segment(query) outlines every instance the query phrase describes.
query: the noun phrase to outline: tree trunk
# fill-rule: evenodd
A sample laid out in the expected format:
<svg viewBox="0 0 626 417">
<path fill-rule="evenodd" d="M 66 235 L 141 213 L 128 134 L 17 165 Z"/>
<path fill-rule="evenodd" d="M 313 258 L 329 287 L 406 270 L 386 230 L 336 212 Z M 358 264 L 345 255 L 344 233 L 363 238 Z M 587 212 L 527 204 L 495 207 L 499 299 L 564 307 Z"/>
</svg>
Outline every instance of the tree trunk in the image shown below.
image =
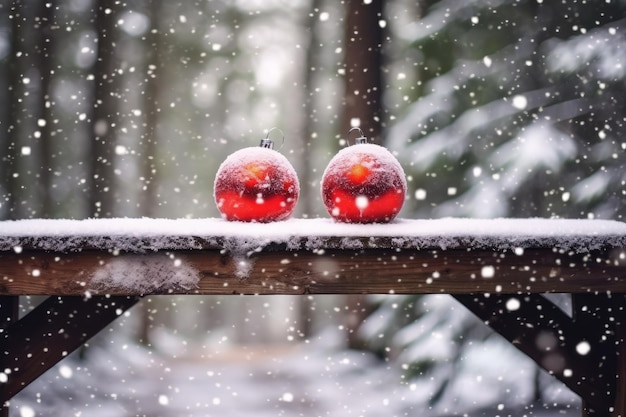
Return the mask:
<svg viewBox="0 0 626 417">
<path fill-rule="evenodd" d="M 103 0 L 98 3 L 96 14 L 96 30 L 98 35 L 97 50 L 97 58 L 94 70 L 95 83 L 93 112 L 91 116 L 91 133 L 89 150 L 90 174 L 87 179 L 89 186 L 89 215 L 96 217 L 110 217 L 115 214 L 114 161 L 119 104 L 118 77 L 116 70 L 116 23 L 118 19 L 117 4 L 112 0 Z"/>
<path fill-rule="evenodd" d="M 11 87 L 11 72 L 9 67 L 13 62 L 14 52 L 10 48 L 5 57 L 0 60 L 0 91 L 6 100 L 0 103 L 0 204 L 0 220 L 8 219 L 8 191 L 10 171 L 10 146 L 9 148 L 10 140 L 11 112 L 12 94 Z M 12 14 L 12 10 L 7 10 L 4 16 L 0 16 L 1 21 L 0 26 L 10 29 L 11 20 L 7 17 Z M 9 42 L 9 49 L 12 43 L 13 42 Z M 12 40 L 12 35 L 8 38 Z"/>
<path fill-rule="evenodd" d="M 10 219 L 16 219 L 22 217 L 19 201 L 22 197 L 22 181 L 19 175 L 18 152 L 19 148 L 23 106 L 22 105 L 25 89 L 22 76 L 25 68 L 23 54 L 18 54 L 23 46 L 24 7 L 21 2 L 14 1 L 10 7 L 11 23 L 10 50 L 8 57 L 8 107 L 7 111 L 8 117 L 5 132 L 5 140 L 2 157 L 3 165 L 3 178 L 6 182 L 6 190 L 3 204 L 7 206 L 3 216 Z"/>
<path fill-rule="evenodd" d="M 52 157 L 52 151 L 50 147 L 50 116 L 49 93 L 52 68 L 51 50 L 52 46 L 52 23 L 54 16 L 54 5 L 46 2 L 33 2 L 27 3 L 14 1 L 9 10 L 11 30 L 10 50 L 7 56 L 6 72 L 7 98 L 5 113 L 6 119 L 0 144 L 2 152 L 0 169 L 3 183 L 0 187 L 4 192 L 3 200 L 0 212 L 5 217 L 14 219 L 34 216 L 41 217 L 48 217 L 50 213 L 50 161 Z M 35 30 L 28 31 L 29 26 Z"/>
<path fill-rule="evenodd" d="M 38 99 L 37 120 L 37 130 L 39 136 L 36 140 L 38 167 L 39 187 L 38 192 L 40 196 L 40 217 L 53 217 L 54 209 L 54 204 L 52 184 L 52 160 L 53 156 L 52 135 L 51 99 L 50 90 L 51 79 L 54 70 L 53 59 L 54 54 L 53 50 L 54 44 L 53 30 L 54 20 L 54 4 L 43 1 L 38 3 L 37 15 L 40 19 L 38 26 L 38 39 L 36 47 L 37 63 L 40 74 L 40 87 Z"/>
<path fill-rule="evenodd" d="M 314 213 L 314 195 L 319 195 L 319 185 L 312 179 L 312 157 L 313 147 L 311 141 L 315 130 L 314 85 L 314 78 L 315 70 L 318 66 L 318 60 L 320 52 L 318 32 L 320 29 L 317 23 L 319 19 L 316 11 L 321 9 L 322 0 L 313 0 L 308 12 L 308 18 L 304 27 L 308 32 L 308 46 L 306 50 L 303 86 L 304 93 L 302 125 L 303 129 L 301 152 L 301 157 L 299 163 L 301 172 L 299 172 L 302 191 L 299 204 L 303 217 L 312 217 Z M 313 305 L 313 296 L 297 297 L 297 318 L 300 337 L 308 339 L 312 332 L 314 315 L 312 311 Z"/>
<path fill-rule="evenodd" d="M 152 26 L 146 35 L 147 45 L 145 52 L 144 72 L 146 76 L 143 86 L 143 100 L 144 126 L 143 135 L 140 145 L 139 173 L 140 172 L 138 196 L 139 211 L 142 216 L 152 217 L 156 215 L 156 207 L 158 203 L 157 192 L 157 169 L 158 129 L 160 109 L 160 86 L 164 84 L 162 69 L 162 36 L 160 23 L 163 16 L 163 0 L 151 0 L 147 6 L 147 12 Z M 152 342 L 151 334 L 152 322 L 149 303 L 156 299 L 145 298 L 139 305 L 140 311 L 138 327 L 138 342 L 145 346 L 150 346 Z"/>
<path fill-rule="evenodd" d="M 162 51 L 163 51 L 161 27 L 160 23 L 163 17 L 163 0 L 152 0 L 147 7 L 152 29 L 147 34 L 147 45 L 145 65 L 145 83 L 143 93 L 144 118 L 145 126 L 141 146 L 140 171 L 140 183 L 141 187 L 139 201 L 140 211 L 143 216 L 152 217 L 156 215 L 158 174 L 157 168 L 158 130 L 161 92 L 160 87 L 164 82 Z"/>
<path fill-rule="evenodd" d="M 370 142 L 381 142 L 383 77 L 383 24 L 383 0 L 373 0 L 369 5 L 357 0 L 347 0 L 346 5 L 346 10 L 344 40 L 345 91 L 342 112 L 342 132 L 345 136 L 356 120 Z M 352 348 L 359 348 L 363 345 L 358 336 L 357 329 L 372 309 L 365 295 L 348 295 L 345 299 L 347 311 L 344 321 L 348 336 L 348 346 Z"/>
<path fill-rule="evenodd" d="M 344 39 L 344 55 L 345 87 L 342 123 L 342 134 L 346 134 L 351 127 L 358 124 L 372 142 L 381 142 L 381 132 L 383 124 L 382 115 L 383 71 L 383 56 L 382 52 L 384 36 L 383 29 L 383 0 L 374 0 L 368 5 L 359 0 L 347 0 Z"/>
</svg>

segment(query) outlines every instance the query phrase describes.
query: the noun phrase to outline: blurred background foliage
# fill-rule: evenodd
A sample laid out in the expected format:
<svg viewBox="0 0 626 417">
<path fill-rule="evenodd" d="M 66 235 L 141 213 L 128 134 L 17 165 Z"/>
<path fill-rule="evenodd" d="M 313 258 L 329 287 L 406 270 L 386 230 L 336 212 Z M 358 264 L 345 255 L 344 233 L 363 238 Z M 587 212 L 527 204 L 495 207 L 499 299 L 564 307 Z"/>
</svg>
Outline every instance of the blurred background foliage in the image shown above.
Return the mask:
<svg viewBox="0 0 626 417">
<path fill-rule="evenodd" d="M 274 125 L 286 132 L 283 152 L 299 172 L 302 189 L 296 217 L 326 216 L 319 195 L 319 180 L 328 161 L 342 145 L 349 126 L 360 125 L 372 141 L 385 145 L 399 158 L 408 176 L 409 190 L 401 217 L 558 217 L 624 219 L 626 85 L 625 20 L 626 1 L 467 0 L 411 1 L 256 0 L 167 2 L 163 0 L 59 0 L 55 1 L 9 0 L 0 3 L 0 154 L 0 218 L 175 217 L 217 217 L 211 186 L 218 166 L 234 150 L 255 145 Z M 164 327 L 189 338 L 233 332 L 239 342 L 303 340 L 339 320 L 350 344 L 404 364 L 407 378 L 425 375 L 440 382 L 430 401 L 436 402 L 454 382 L 455 366 L 473 347 L 472 342 L 489 339 L 492 335 L 454 301 L 430 297 L 318 297 L 235 301 L 209 297 L 180 300 L 150 296 L 141 306 L 139 340 L 149 346 L 151 333 Z M 192 324 L 172 314 L 205 312 L 205 320 Z M 442 335 L 443 344 L 433 345 L 433 333 Z M 541 385 L 537 372 L 533 377 L 540 397 Z"/>
</svg>

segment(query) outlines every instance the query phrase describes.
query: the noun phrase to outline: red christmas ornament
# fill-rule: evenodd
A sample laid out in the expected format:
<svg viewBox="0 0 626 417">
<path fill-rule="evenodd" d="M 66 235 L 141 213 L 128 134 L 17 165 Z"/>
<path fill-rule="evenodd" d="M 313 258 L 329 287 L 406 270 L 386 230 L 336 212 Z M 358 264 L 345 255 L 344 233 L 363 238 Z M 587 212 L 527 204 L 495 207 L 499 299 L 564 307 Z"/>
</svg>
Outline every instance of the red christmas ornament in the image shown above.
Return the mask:
<svg viewBox="0 0 626 417">
<path fill-rule="evenodd" d="M 231 221 L 260 222 L 270 222 L 288 219 L 296 205 L 299 195 L 299 183 L 296 172 L 285 156 L 273 149 L 273 142 L 269 138 L 269 131 L 267 137 L 261 140 L 260 146 L 241 149 L 228 156 L 226 160 L 221 164 L 217 172 L 214 185 L 214 196 L 217 207 L 224 219 Z"/>
<path fill-rule="evenodd" d="M 404 202 L 407 188 L 405 175 L 401 166 L 397 160 L 388 150 L 381 146 L 368 143 L 360 128 L 352 128 L 348 134 L 356 129 L 361 133 L 361 137 L 357 138 L 354 145 L 342 149 L 332 158 L 322 177 L 321 190 L 323 202 L 329 214 L 337 221 L 349 223 L 383 223 L 391 221 L 396 217 Z"/>
</svg>

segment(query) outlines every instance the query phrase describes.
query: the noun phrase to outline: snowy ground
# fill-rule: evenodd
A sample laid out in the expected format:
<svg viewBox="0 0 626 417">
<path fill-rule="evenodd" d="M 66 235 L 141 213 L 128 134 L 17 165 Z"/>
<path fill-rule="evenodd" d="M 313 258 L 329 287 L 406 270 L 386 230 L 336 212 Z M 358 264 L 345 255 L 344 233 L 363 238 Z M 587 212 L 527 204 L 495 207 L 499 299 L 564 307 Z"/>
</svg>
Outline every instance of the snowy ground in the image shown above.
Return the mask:
<svg viewBox="0 0 626 417">
<path fill-rule="evenodd" d="M 580 416 L 580 404 L 576 398 L 560 389 L 550 390 L 548 403 L 528 405 L 533 401 L 515 392 L 514 382 L 500 379 L 489 381 L 487 368 L 481 382 L 469 382 L 451 398 L 435 408 L 428 407 L 427 400 L 431 395 L 427 381 L 410 381 L 403 383 L 398 365 L 386 363 L 369 354 L 336 348 L 327 336 L 307 344 L 239 346 L 214 346 L 210 351 L 189 346 L 182 341 L 165 334 L 160 336 L 160 347 L 151 350 L 135 345 L 125 336 L 116 336 L 109 340 L 102 338 L 89 349 L 82 361 L 76 353 L 53 368 L 13 399 L 11 415 L 20 417 L 51 416 L 127 417 L 134 416 L 192 417 L 201 416 L 330 416 L 361 416 L 365 417 L 398 416 L 550 416 Z M 489 393 L 503 388 L 502 400 L 487 405 L 480 400 L 489 398 Z"/>
</svg>

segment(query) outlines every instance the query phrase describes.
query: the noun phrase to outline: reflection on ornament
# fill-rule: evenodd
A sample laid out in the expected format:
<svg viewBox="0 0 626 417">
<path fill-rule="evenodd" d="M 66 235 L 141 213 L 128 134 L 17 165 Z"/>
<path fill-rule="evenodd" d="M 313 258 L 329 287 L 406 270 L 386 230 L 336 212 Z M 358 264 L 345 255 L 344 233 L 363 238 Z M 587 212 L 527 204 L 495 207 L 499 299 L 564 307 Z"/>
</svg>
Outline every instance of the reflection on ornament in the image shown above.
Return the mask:
<svg viewBox="0 0 626 417">
<path fill-rule="evenodd" d="M 260 146 L 241 149 L 228 156 L 226 160 L 221 164 L 217 172 L 214 185 L 214 196 L 217 207 L 224 219 L 232 221 L 259 222 L 268 222 L 284 220 L 290 217 L 294 210 L 299 196 L 299 183 L 296 172 L 285 156 L 273 149 L 273 141 L 269 140 L 270 129 L 266 138 L 261 140 Z"/>
<path fill-rule="evenodd" d="M 396 217 L 404 202 L 407 188 L 405 174 L 397 159 L 384 147 L 373 144 L 369 144 L 359 128 L 352 128 L 348 134 L 355 130 L 359 131 L 361 136 L 355 140 L 355 144 L 339 151 L 329 163 L 322 177 L 321 190 L 323 202 L 328 212 L 335 220 L 348 223 L 382 223 L 391 221 Z"/>
</svg>

